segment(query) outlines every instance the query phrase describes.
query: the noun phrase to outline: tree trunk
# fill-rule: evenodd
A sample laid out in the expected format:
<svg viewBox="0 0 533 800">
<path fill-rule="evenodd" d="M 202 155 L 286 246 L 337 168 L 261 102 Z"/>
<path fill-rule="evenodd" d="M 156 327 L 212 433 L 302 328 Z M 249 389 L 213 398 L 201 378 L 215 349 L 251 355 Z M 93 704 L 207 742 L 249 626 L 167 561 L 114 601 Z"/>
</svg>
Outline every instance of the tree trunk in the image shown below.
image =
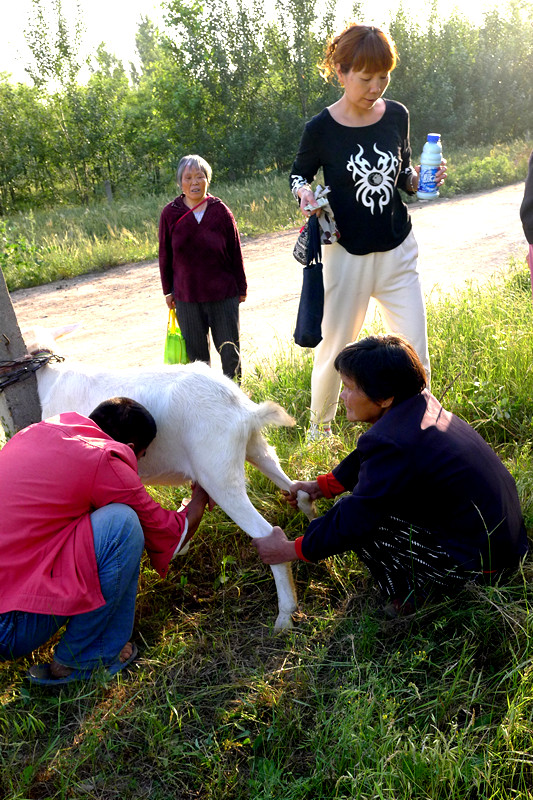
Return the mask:
<svg viewBox="0 0 533 800">
<path fill-rule="evenodd" d="M 37 389 L 37 383 L 35 374 L 31 374 L 22 382 L 18 382 L 6 387 L 0 394 L 0 435 L 3 429 L 6 438 L 28 425 L 41 420 L 41 410 Z M 0 268 L 0 360 L 12 360 L 23 356 L 27 354 L 26 346 L 18 325 L 16 317 L 3 274 Z"/>
</svg>

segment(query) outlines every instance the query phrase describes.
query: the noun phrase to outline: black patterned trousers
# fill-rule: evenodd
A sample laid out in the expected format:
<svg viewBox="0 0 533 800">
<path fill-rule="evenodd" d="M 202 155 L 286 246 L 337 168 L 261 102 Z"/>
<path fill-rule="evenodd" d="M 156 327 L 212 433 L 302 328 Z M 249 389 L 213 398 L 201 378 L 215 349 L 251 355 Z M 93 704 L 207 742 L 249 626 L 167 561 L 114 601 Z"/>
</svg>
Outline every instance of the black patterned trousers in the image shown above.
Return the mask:
<svg viewBox="0 0 533 800">
<path fill-rule="evenodd" d="M 384 596 L 397 599 L 402 602 L 422 601 L 430 596 L 435 597 L 457 593 L 466 581 L 480 579 L 483 575 L 483 571 L 464 570 L 444 549 L 435 539 L 435 535 L 424 529 L 391 516 L 377 530 L 374 538 L 355 551 L 366 565 Z"/>
</svg>

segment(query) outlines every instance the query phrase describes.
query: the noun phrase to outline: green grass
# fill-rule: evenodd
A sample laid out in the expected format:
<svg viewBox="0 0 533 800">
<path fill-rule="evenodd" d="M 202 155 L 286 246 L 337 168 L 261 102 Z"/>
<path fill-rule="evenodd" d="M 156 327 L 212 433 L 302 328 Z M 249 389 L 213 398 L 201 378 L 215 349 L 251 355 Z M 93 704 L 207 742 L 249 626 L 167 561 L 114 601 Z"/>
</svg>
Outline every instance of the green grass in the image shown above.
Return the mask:
<svg viewBox="0 0 533 800">
<path fill-rule="evenodd" d="M 502 143 L 487 147 L 478 146 L 459 151 L 452 150 L 445 153 L 448 164 L 448 177 L 441 192 L 442 196 L 449 197 L 459 194 L 492 189 L 504 185 L 524 180 L 527 173 L 527 167 L 529 156 L 531 152 L 531 142 L 516 141 L 509 143 Z"/>
<path fill-rule="evenodd" d="M 174 800 L 405 800 L 527 800 L 533 796 L 533 650 L 532 640 L 533 564 L 530 557 L 522 573 L 501 587 L 468 587 L 456 601 L 426 608 L 412 621 L 383 622 L 377 592 L 355 556 L 348 554 L 313 565 L 295 565 L 300 608 L 294 632 L 278 638 L 272 634 L 277 602 L 273 582 L 248 539 L 216 508 L 203 522 L 189 552 L 162 582 L 143 564 L 134 634 L 142 656 L 128 675 L 53 692 L 26 685 L 23 677 L 28 661 L 0 664 L 0 797 L 12 800 L 82 798 Z M 516 479 L 529 532 L 533 527 L 532 382 L 531 290 L 525 265 L 513 264 L 500 280 L 482 289 L 473 288 L 428 309 L 434 393 L 477 428 L 500 454 Z M 259 364 L 245 376 L 245 387 L 257 401 L 269 397 L 281 402 L 297 418 L 297 428 L 272 430 L 269 436 L 289 474 L 303 479 L 329 469 L 352 448 L 358 433 L 339 412 L 332 441 L 307 446 L 301 441 L 309 404 L 310 353 L 289 348 L 270 362 Z M 305 519 L 289 510 L 272 484 L 249 469 L 249 494 L 259 511 L 294 537 L 305 529 Z M 153 490 L 163 503 L 178 503 L 186 488 Z M 35 660 L 49 658 L 51 648 L 42 648 Z"/>
<path fill-rule="evenodd" d="M 61 206 L 51 209 L 17 214 L 0 220 L 0 265 L 10 290 L 38 285 L 88 272 L 100 270 L 119 264 L 158 258 L 158 222 L 162 207 L 175 196 L 175 186 L 169 186 L 165 196 L 118 199 L 111 205 L 104 203 L 86 208 Z M 287 174 L 270 173 L 235 183 L 213 183 L 211 191 L 222 198 L 234 212 L 241 235 L 245 237 L 296 227 L 301 223 L 301 215 L 289 191 Z M 446 150 L 449 176 L 441 192 L 443 197 L 486 189 L 523 180 L 527 173 L 527 165 L 532 142 L 517 141 L 509 143 L 460 151 Z"/>
</svg>

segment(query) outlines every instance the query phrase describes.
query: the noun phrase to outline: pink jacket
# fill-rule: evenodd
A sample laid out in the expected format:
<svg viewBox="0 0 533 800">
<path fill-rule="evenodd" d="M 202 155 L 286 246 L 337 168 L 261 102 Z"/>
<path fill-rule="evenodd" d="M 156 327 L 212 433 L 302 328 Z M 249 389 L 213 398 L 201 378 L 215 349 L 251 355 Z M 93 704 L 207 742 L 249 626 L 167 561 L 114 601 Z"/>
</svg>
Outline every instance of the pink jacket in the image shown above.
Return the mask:
<svg viewBox="0 0 533 800">
<path fill-rule="evenodd" d="M 13 610 L 62 615 L 85 613 L 103 605 L 94 550 L 90 513 L 110 503 L 124 503 L 136 511 L 144 532 L 146 549 L 153 567 L 164 577 L 185 525 L 186 512 L 165 510 L 151 498 L 138 477 L 136 456 L 128 446 L 114 441 L 92 421 L 76 413 L 67 413 L 30 426 L 17 434 L 0 450 L 0 613 Z"/>
</svg>

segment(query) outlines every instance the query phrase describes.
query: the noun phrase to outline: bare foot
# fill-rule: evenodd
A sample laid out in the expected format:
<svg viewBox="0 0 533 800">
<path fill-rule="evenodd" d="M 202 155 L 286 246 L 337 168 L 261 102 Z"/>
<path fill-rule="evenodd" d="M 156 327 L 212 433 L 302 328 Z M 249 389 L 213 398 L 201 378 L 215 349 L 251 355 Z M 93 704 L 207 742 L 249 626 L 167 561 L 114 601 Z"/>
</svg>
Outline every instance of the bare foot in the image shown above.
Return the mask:
<svg viewBox="0 0 533 800">
<path fill-rule="evenodd" d="M 52 677 L 59 678 L 67 677 L 72 672 L 72 668 L 63 665 L 54 660 L 50 664 L 50 670 Z M 129 659 L 133 652 L 133 648 L 131 642 L 127 642 L 120 652 L 118 657 L 120 662 L 123 663 Z"/>
<path fill-rule="evenodd" d="M 133 647 L 131 642 L 127 642 L 122 649 L 119 654 L 119 662 L 123 663 L 128 660 L 131 656 L 133 652 Z"/>
</svg>

